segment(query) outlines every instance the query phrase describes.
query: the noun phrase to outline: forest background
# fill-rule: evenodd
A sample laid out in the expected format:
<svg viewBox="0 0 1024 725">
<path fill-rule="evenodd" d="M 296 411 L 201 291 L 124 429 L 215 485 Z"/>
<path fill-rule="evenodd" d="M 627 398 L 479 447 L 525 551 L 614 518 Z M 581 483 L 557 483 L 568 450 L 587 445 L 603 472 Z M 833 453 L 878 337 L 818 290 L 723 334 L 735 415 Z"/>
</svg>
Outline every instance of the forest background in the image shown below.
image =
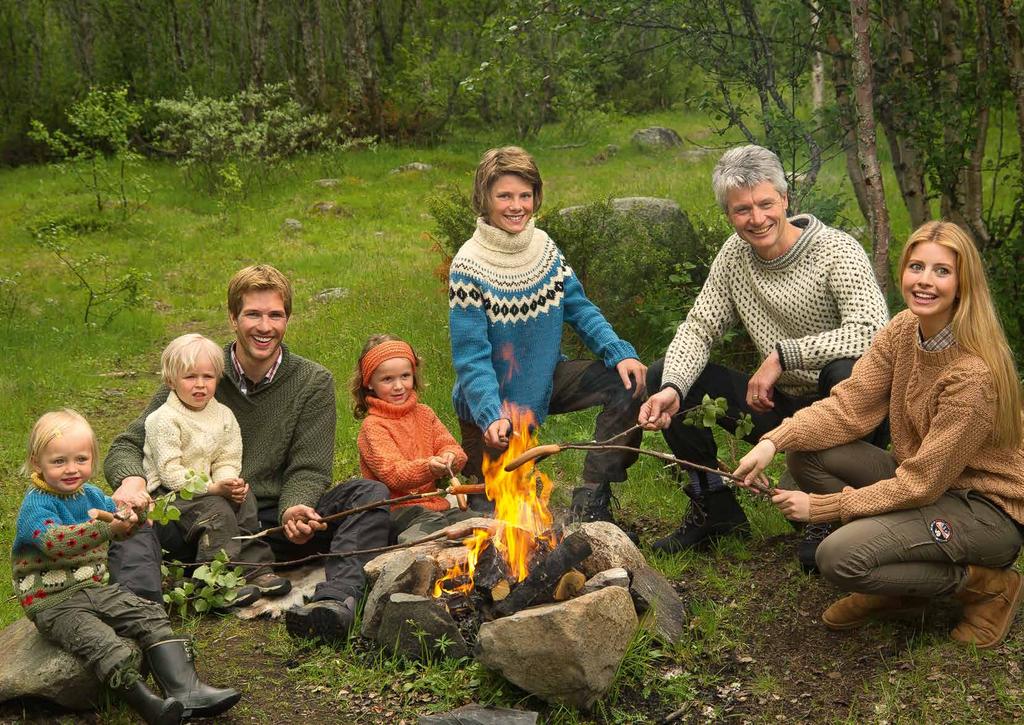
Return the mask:
<svg viewBox="0 0 1024 725">
<path fill-rule="evenodd" d="M 345 379 L 365 336 L 384 329 L 411 338 L 429 366 L 426 399 L 453 428 L 443 266 L 473 224 L 466 202 L 474 163 L 488 146 L 520 142 L 536 154 L 548 185 L 543 221 L 616 327 L 650 360 L 662 353 L 728 228 L 710 193 L 709 172 L 722 148 L 746 141 L 778 151 L 791 180 L 791 211 L 810 211 L 860 238 L 896 311 L 890 267 L 909 231 L 928 218 L 950 218 L 971 229 L 986 262 L 999 310 L 1018 361 L 1024 349 L 1024 293 L 1017 273 L 1024 250 L 1024 157 L 1024 60 L 1020 29 L 1021 3 L 1013 0 L 850 0 L 731 0 L 508 3 L 465 0 L 248 0 L 0 0 L 0 165 L 0 301 L 0 334 L 5 362 L 0 374 L 0 543 L 7 547 L 24 484 L 18 476 L 27 429 L 40 411 L 65 404 L 80 408 L 95 422 L 103 451 L 154 389 L 159 351 L 173 335 L 196 330 L 224 340 L 223 287 L 232 270 L 257 260 L 275 263 L 296 281 L 298 305 L 288 342 Z M 812 621 L 834 592 L 792 567 L 790 527 L 769 508 L 748 500 L 757 535 L 752 543 L 727 542 L 711 556 L 654 560 L 673 581 L 687 581 L 692 640 L 674 651 L 635 647 L 615 694 L 593 714 L 544 710 L 552 720 L 655 718 L 687 702 L 709 719 L 734 712 L 758 719 L 931 719 L 952 709 L 972 718 L 1013 719 L 1024 706 L 1021 672 L 944 644 L 938 619 L 837 640 Z M 254 683 L 263 669 L 284 669 L 287 685 L 338 708 L 337 682 L 351 686 L 341 706 L 356 717 L 375 692 L 396 717 L 475 699 L 511 704 L 522 697 L 466 663 L 417 665 L 381 660 L 351 644 L 345 659 L 298 650 L 272 625 L 261 625 L 271 646 L 241 654 L 254 663 L 238 675 Z M 623 517 L 649 538 L 675 526 L 685 505 L 668 476 L 645 462 L 622 490 Z M 675 199 L 687 214 L 684 224 L 650 225 L 613 214 L 607 200 L 626 195 Z M 335 472 L 340 479 L 355 472 L 354 422 L 341 395 Z M 653 124 L 679 131 L 684 146 L 652 154 L 629 145 L 632 131 Z M 593 417 L 582 414 L 544 428 L 547 441 L 587 438 Z M 240 636 L 231 621 L 194 621 L 206 642 L 223 642 Z M 715 354 L 740 365 L 750 362 L 748 345 L 737 335 Z M 278 705 L 268 687 L 242 710 L 257 719 Z M 580 462 L 566 458 L 550 465 L 561 481 L 578 477 Z M 0 624 L 19 616 L 4 574 Z M 427 684 L 396 692 L 380 682 L 411 677 Z M 1015 635 L 998 657 L 1012 661 L 1022 639 Z M 558 206 L 586 205 L 571 219 L 556 213 Z M 413 160 L 433 168 L 390 173 Z M 768 616 L 742 617 L 753 601 Z"/>
</svg>

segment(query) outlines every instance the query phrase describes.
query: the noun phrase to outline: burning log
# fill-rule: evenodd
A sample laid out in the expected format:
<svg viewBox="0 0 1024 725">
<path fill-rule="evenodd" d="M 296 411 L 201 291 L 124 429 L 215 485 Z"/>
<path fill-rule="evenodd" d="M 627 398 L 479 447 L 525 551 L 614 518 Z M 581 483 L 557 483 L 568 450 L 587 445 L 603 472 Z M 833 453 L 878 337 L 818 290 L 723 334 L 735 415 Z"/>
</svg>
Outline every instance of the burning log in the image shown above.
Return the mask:
<svg viewBox="0 0 1024 725">
<path fill-rule="evenodd" d="M 493 543 L 488 543 L 479 556 L 473 576 L 474 586 L 478 591 L 490 594 L 494 601 L 499 601 L 509 594 L 514 578 L 510 573 L 507 564 Z M 505 596 L 500 596 L 503 590 Z"/>
<path fill-rule="evenodd" d="M 553 593 L 563 575 L 590 555 L 592 551 L 590 543 L 581 534 L 575 533 L 565 538 L 542 562 L 536 565 L 522 582 L 503 600 L 496 605 L 495 612 L 498 616 L 506 616 L 533 604 L 550 601 Z"/>
<path fill-rule="evenodd" d="M 552 598 L 555 602 L 565 601 L 574 597 L 581 592 L 586 582 L 586 578 L 582 573 L 575 569 L 571 569 L 561 577 L 553 593 Z"/>
</svg>

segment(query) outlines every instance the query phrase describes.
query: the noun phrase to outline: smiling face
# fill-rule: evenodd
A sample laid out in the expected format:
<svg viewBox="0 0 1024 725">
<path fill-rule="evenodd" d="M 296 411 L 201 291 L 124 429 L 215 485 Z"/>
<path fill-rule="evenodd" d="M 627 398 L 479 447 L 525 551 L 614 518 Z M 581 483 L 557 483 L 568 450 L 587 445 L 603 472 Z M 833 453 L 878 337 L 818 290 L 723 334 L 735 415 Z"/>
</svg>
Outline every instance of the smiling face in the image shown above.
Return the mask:
<svg viewBox="0 0 1024 725">
<path fill-rule="evenodd" d="M 726 195 L 726 210 L 730 222 L 739 236 L 751 246 L 757 255 L 764 259 L 774 259 L 787 252 L 799 236 L 800 230 L 788 222 L 786 215 L 788 204 L 788 197 L 778 192 L 770 182 L 766 181 L 751 187 L 742 187 L 731 189 Z"/>
<path fill-rule="evenodd" d="M 229 314 L 230 321 L 236 335 L 237 344 L 235 350 L 236 355 L 249 380 L 260 381 L 277 359 L 288 323 L 288 319 L 281 294 L 273 290 L 256 290 L 245 293 L 242 297 L 241 308 L 237 317 Z"/>
<path fill-rule="evenodd" d="M 175 377 L 172 383 L 172 387 L 179 400 L 188 408 L 198 411 L 203 410 L 214 395 L 217 385 L 218 375 L 215 363 L 204 355 L 200 355 L 195 362 L 195 367 L 187 370 Z"/>
<path fill-rule="evenodd" d="M 407 358 L 390 358 L 379 364 L 370 377 L 368 387 L 376 397 L 386 402 L 397 405 L 406 402 L 414 388 L 414 369 L 412 364 Z"/>
<path fill-rule="evenodd" d="M 534 206 L 534 188 L 523 178 L 514 174 L 503 174 L 492 184 L 488 198 L 488 211 L 487 222 L 513 235 L 523 231 L 533 214 Z"/>
<path fill-rule="evenodd" d="M 50 488 L 60 493 L 72 493 L 88 481 L 92 474 L 94 463 L 94 442 L 92 430 L 85 425 L 77 424 L 69 427 L 53 438 L 31 461 L 33 470 L 40 475 Z"/>
<path fill-rule="evenodd" d="M 935 242 L 919 242 L 909 253 L 901 278 L 901 290 L 908 308 L 918 317 L 922 332 L 926 339 L 934 336 L 950 323 L 954 314 L 959 287 L 957 267 L 957 255 L 952 249 Z"/>
</svg>

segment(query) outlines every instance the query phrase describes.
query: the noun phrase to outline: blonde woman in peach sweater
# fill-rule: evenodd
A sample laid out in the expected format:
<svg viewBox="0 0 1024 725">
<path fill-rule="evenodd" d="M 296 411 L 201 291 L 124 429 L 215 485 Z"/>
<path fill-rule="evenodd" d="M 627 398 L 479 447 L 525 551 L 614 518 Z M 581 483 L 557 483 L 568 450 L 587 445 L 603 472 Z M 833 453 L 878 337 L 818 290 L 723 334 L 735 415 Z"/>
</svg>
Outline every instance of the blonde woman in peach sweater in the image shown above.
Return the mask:
<svg viewBox="0 0 1024 725">
<path fill-rule="evenodd" d="M 821 616 L 826 626 L 839 630 L 857 627 L 876 615 L 922 607 L 932 597 L 951 596 L 963 603 L 963 615 L 951 638 L 983 648 L 997 646 L 1008 632 L 1021 601 L 1022 577 L 1011 568 L 1024 541 L 1024 467 L 1020 384 L 1005 334 L 995 313 L 979 254 L 969 234 L 950 222 L 928 222 L 910 236 L 900 260 L 901 291 L 908 307 L 881 330 L 848 379 L 834 388 L 830 397 L 800 411 L 764 436 L 735 469 L 748 484 L 758 478 L 778 450 L 787 452 L 787 463 L 801 491 L 778 491 L 771 501 L 791 520 L 845 524 L 822 542 L 815 557 L 822 576 L 851 594 L 832 604 Z M 889 415 L 892 433 L 891 453 L 857 440 Z"/>
</svg>

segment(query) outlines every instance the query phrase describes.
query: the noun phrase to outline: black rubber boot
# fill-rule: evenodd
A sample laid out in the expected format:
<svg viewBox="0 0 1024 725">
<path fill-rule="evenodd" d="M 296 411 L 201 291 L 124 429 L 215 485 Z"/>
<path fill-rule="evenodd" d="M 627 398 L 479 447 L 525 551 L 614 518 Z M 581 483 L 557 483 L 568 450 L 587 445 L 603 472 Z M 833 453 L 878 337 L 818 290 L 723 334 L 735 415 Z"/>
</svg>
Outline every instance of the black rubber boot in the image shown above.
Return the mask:
<svg viewBox="0 0 1024 725">
<path fill-rule="evenodd" d="M 241 693 L 231 688 L 216 688 L 201 682 L 194 667 L 191 651 L 185 639 L 175 639 L 161 642 L 153 645 L 146 650 L 145 654 L 155 679 L 166 697 L 175 699 L 181 702 L 184 708 L 183 717 L 211 717 L 221 714 L 235 705 L 241 697 Z"/>
<path fill-rule="evenodd" d="M 285 613 L 286 629 L 291 636 L 322 641 L 328 643 L 341 643 L 345 641 L 355 619 L 355 597 L 348 597 L 345 601 L 331 600 L 319 600 L 289 609 Z"/>
<path fill-rule="evenodd" d="M 689 509 L 680 527 L 670 535 L 654 542 L 651 549 L 667 553 L 677 553 L 688 549 L 703 548 L 711 544 L 716 538 L 733 534 L 745 537 L 750 536 L 750 528 L 746 516 L 730 488 L 720 488 L 697 496 L 688 489 L 684 489 L 691 498 Z"/>
<path fill-rule="evenodd" d="M 184 710 L 183 704 L 173 697 L 161 698 L 152 692 L 140 678 L 126 688 L 118 688 L 114 690 L 148 725 L 176 725 L 181 722 Z"/>
</svg>

